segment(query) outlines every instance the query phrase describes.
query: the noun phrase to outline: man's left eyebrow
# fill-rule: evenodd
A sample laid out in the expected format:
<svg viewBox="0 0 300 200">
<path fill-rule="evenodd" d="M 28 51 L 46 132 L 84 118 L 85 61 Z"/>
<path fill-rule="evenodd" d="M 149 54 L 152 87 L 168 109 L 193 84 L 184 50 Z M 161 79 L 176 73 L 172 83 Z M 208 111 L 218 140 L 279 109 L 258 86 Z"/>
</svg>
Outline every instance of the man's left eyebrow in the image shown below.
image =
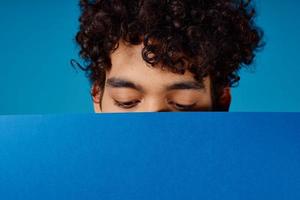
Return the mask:
<svg viewBox="0 0 300 200">
<path fill-rule="evenodd" d="M 176 90 L 189 89 L 200 90 L 205 89 L 204 84 L 202 83 L 197 82 L 193 81 L 186 81 L 184 82 L 179 82 L 171 85 L 167 87 L 167 90 Z"/>
</svg>

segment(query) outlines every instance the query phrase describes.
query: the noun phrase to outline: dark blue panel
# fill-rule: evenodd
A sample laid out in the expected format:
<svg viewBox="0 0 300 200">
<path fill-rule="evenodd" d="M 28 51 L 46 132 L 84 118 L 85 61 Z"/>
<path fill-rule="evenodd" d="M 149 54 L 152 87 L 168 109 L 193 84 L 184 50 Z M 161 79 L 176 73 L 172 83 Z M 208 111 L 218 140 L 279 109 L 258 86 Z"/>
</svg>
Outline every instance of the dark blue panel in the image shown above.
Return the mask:
<svg viewBox="0 0 300 200">
<path fill-rule="evenodd" d="M 228 199 L 232 200 L 283 199 L 300 199 L 300 113 L 150 113 L 139 113 L 135 114 L 39 115 L 25 116 L 0 116 L 0 199 L 103 199 L 107 200 L 128 199 L 152 199 Z"/>
</svg>

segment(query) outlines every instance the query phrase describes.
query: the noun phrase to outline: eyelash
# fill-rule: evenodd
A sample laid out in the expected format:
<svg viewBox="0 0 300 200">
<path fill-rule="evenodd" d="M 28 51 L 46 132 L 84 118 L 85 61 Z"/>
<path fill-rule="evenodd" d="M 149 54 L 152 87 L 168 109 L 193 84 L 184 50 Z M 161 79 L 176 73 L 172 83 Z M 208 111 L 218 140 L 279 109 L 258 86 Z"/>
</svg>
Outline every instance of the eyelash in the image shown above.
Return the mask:
<svg viewBox="0 0 300 200">
<path fill-rule="evenodd" d="M 137 105 L 140 101 L 138 100 L 125 102 L 121 102 L 116 100 L 114 100 L 114 104 L 119 107 L 126 109 L 130 109 Z M 174 106 L 177 110 L 182 111 L 187 111 L 191 110 L 195 107 L 196 103 L 194 103 L 189 105 L 185 105 L 179 104 L 171 101 L 169 102 L 168 103 Z"/>
<path fill-rule="evenodd" d="M 121 102 L 116 100 L 114 100 L 114 104 L 118 106 L 119 107 L 126 109 L 130 109 L 137 105 L 140 101 L 138 100 L 125 102 Z"/>
<path fill-rule="evenodd" d="M 177 110 L 184 111 L 189 111 L 193 109 L 195 107 L 196 103 L 195 103 L 188 105 L 179 104 L 174 102 L 168 102 L 173 105 L 174 105 L 174 106 Z"/>
</svg>

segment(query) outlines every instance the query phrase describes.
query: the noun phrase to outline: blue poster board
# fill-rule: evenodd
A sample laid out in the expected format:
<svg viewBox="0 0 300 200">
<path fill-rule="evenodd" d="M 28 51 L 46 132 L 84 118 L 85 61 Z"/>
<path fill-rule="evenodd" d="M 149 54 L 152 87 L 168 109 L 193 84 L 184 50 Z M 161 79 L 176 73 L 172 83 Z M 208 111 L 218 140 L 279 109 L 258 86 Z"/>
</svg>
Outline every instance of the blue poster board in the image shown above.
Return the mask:
<svg viewBox="0 0 300 200">
<path fill-rule="evenodd" d="M 131 114 L 105 114 L 51 115 L 34 115 L 0 116 L 0 200 L 13 199 L 80 199 L 84 200 L 93 199 L 115 200 L 122 199 L 138 200 L 151 199 L 204 199 L 257 200 L 261 199 L 284 200 L 300 200 L 300 113 L 139 113 Z"/>
</svg>

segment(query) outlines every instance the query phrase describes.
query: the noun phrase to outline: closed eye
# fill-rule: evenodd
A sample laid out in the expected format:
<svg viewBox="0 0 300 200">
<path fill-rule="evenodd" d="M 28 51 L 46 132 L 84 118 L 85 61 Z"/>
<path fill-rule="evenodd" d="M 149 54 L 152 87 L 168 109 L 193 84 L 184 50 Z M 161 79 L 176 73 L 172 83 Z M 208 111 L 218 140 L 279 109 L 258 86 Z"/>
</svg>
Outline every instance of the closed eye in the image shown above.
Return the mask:
<svg viewBox="0 0 300 200">
<path fill-rule="evenodd" d="M 196 104 L 197 103 L 189 104 L 181 104 L 174 102 L 173 103 L 172 101 L 168 103 L 170 104 L 176 109 L 182 111 L 186 111 L 193 110 L 195 108 Z"/>
<path fill-rule="evenodd" d="M 135 107 L 139 102 L 140 104 L 140 101 L 138 100 L 128 101 L 124 102 L 118 101 L 114 99 L 114 104 L 117 106 L 121 108 L 128 109 Z"/>
</svg>

